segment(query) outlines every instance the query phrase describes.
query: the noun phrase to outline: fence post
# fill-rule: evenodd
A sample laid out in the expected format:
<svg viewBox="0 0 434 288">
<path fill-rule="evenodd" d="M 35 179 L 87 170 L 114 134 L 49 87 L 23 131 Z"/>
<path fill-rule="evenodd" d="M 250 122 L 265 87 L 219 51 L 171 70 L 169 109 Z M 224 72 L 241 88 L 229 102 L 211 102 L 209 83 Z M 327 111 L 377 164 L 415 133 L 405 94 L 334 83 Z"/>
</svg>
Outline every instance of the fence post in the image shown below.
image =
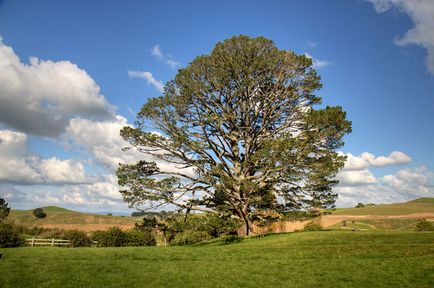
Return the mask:
<svg viewBox="0 0 434 288">
<path fill-rule="evenodd" d="M 32 238 L 31 247 L 34 247 L 35 239 L 35 237 Z"/>
<path fill-rule="evenodd" d="M 51 246 L 54 246 L 55 239 L 53 237 L 52 240 Z"/>
</svg>

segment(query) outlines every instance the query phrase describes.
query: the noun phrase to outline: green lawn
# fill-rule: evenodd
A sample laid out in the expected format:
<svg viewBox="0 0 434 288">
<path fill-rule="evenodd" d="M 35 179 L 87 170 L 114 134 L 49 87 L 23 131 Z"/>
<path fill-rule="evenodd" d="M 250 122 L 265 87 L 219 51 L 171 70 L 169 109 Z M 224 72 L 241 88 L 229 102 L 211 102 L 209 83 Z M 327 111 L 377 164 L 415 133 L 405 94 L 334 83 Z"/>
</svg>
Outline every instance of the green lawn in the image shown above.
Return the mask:
<svg viewBox="0 0 434 288">
<path fill-rule="evenodd" d="M 328 231 L 326 232 L 308 232 L 269 236 L 262 239 L 251 239 L 236 244 L 222 245 L 218 240 L 201 246 L 167 247 L 91 248 L 17 248 L 0 250 L 4 254 L 0 261 L 0 287 L 248 287 L 434 287 L 434 232 L 362 232 Z"/>
</svg>

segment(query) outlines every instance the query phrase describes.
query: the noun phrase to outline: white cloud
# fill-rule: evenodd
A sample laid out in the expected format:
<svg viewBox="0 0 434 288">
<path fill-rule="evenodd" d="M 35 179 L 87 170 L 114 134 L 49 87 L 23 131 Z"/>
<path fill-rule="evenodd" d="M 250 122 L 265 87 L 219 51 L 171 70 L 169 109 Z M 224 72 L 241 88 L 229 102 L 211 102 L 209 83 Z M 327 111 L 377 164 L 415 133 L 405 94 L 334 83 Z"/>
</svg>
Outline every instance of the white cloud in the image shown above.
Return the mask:
<svg viewBox="0 0 434 288">
<path fill-rule="evenodd" d="M 84 119 L 72 119 L 65 135 L 65 139 L 71 145 L 77 144 L 90 152 L 97 162 L 113 172 L 118 168 L 119 163 L 127 163 L 129 164 L 138 162 L 139 160 L 154 161 L 157 163 L 161 171 L 170 172 L 183 172 L 189 175 L 194 175 L 193 169 L 179 169 L 173 164 L 154 159 L 151 155 L 146 155 L 134 149 L 130 149 L 122 152 L 122 148 L 131 146 L 120 137 L 120 130 L 125 126 L 131 126 L 124 117 L 118 115 L 115 121 L 92 121 Z"/>
<path fill-rule="evenodd" d="M 415 44 L 424 47 L 427 52 L 427 56 L 426 63 L 429 71 L 434 74 L 434 0 L 366 0 L 373 4 L 376 12 L 381 13 L 388 11 L 393 7 L 395 7 L 401 11 L 405 12 L 412 20 L 414 24 L 414 27 L 407 31 L 405 35 L 395 39 L 395 44 L 402 46 L 410 44 Z"/>
<path fill-rule="evenodd" d="M 6 130 L 0 130 L 0 183 L 31 184 L 67 184 L 88 183 L 92 180 L 85 175 L 85 170 L 83 164 L 77 161 L 71 160 L 61 160 L 54 157 L 49 159 L 42 159 L 38 156 L 27 152 L 27 136 L 23 133 Z"/>
<path fill-rule="evenodd" d="M 152 73 L 147 71 L 128 71 L 128 75 L 132 78 L 142 78 L 147 80 L 148 84 L 152 85 L 155 88 L 160 92 L 164 92 L 164 86 L 162 82 L 162 81 L 155 79 Z"/>
<path fill-rule="evenodd" d="M 318 42 L 313 41 L 309 41 L 305 44 L 310 48 L 316 48 L 318 46 Z"/>
<path fill-rule="evenodd" d="M 312 60 L 312 67 L 316 69 L 322 68 L 330 65 L 332 63 L 327 61 L 317 59 L 312 56 L 308 53 L 304 53 L 304 55 L 308 58 Z"/>
<path fill-rule="evenodd" d="M 122 148 L 128 146 L 127 144 L 120 135 L 120 130 L 125 126 L 129 125 L 127 120 L 123 117 L 118 115 L 115 121 L 92 121 L 85 119 L 72 119 L 70 122 L 70 126 L 66 129 L 65 137 L 72 145 L 77 144 L 89 151 L 98 163 L 103 165 L 111 171 L 115 171 L 117 168 L 119 163 L 133 163 L 139 161 L 144 155 L 135 150 L 122 151 Z"/>
<path fill-rule="evenodd" d="M 365 181 L 365 183 L 354 181 L 351 184 L 350 181 L 345 182 L 332 189 L 338 194 L 338 198 L 337 205 L 345 207 L 352 206 L 359 202 L 366 203 L 374 203 L 378 204 L 385 203 L 394 203 L 408 201 L 416 198 L 425 197 L 434 197 L 434 173 L 423 167 L 414 168 L 401 170 L 394 174 L 386 175 L 377 179 L 369 171 L 361 173 L 367 178 L 360 177 L 363 175 L 353 174 L 351 180 L 369 179 L 373 176 L 376 181 Z M 341 176 L 345 180 L 346 173 L 356 173 L 368 170 L 360 171 L 347 171 Z"/>
<path fill-rule="evenodd" d="M 172 56 L 170 55 L 166 55 L 162 52 L 161 48 L 158 44 L 154 46 L 151 52 L 152 55 L 158 59 L 164 61 L 167 65 L 173 69 L 174 69 L 181 64 L 180 63 L 174 60 Z"/>
<path fill-rule="evenodd" d="M 398 151 L 394 151 L 388 155 L 390 156 L 379 156 L 377 157 L 371 153 L 365 152 L 358 156 L 355 156 L 350 153 L 344 154 L 348 157 L 343 170 L 362 170 L 367 168 L 371 166 L 378 167 L 382 167 L 392 165 L 398 165 L 408 163 L 412 160 L 409 156 L 402 152 Z"/>
<path fill-rule="evenodd" d="M 100 93 L 100 89 L 93 79 L 83 70 L 76 65 L 68 61 L 45 61 L 30 57 L 30 64 L 22 63 L 11 47 L 6 46 L 0 41 L 0 122 L 8 126 L 30 134 L 55 137 L 62 133 L 69 120 L 74 117 L 86 117 L 94 119 L 109 119 L 114 117 L 114 109 Z"/>
<path fill-rule="evenodd" d="M 364 185 L 376 183 L 377 181 L 374 175 L 368 170 L 362 170 L 358 171 L 341 171 L 337 176 L 337 180 L 339 180 L 339 185 L 343 187 L 346 186 L 351 186 Z"/>
</svg>

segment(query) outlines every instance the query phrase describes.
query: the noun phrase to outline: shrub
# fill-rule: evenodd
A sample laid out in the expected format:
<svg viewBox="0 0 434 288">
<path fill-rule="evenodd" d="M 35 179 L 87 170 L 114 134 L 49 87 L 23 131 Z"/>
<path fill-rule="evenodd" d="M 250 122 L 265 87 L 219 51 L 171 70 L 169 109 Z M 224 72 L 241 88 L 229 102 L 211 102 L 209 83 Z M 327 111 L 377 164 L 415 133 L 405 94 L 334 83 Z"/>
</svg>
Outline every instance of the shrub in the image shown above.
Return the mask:
<svg viewBox="0 0 434 288">
<path fill-rule="evenodd" d="M 416 223 L 416 231 L 434 231 L 434 224 L 432 222 L 425 220 L 427 219 L 423 219 Z"/>
<path fill-rule="evenodd" d="M 0 222 L 6 218 L 9 214 L 10 210 L 10 208 L 4 199 L 0 198 Z"/>
<path fill-rule="evenodd" d="M 155 238 L 153 234 L 147 231 L 129 230 L 131 231 L 126 232 L 126 241 L 123 246 L 155 246 L 156 242 Z"/>
<path fill-rule="evenodd" d="M 87 247 L 91 245 L 91 241 L 88 236 L 84 232 L 76 230 L 69 230 L 71 231 L 66 231 L 64 235 L 65 238 L 70 241 L 70 247 Z"/>
<path fill-rule="evenodd" d="M 366 206 L 362 203 L 358 203 L 355 207 L 356 208 L 362 208 Z"/>
<path fill-rule="evenodd" d="M 33 215 L 36 217 L 42 219 L 40 218 L 45 218 L 46 216 L 46 212 L 45 214 L 42 208 L 37 208 L 33 210 Z"/>
<path fill-rule="evenodd" d="M 322 230 L 322 226 L 320 224 L 313 221 L 311 221 L 307 223 L 304 228 L 304 231 L 320 231 Z"/>
<path fill-rule="evenodd" d="M 121 230 L 121 229 L 117 227 L 113 227 L 106 231 L 97 231 L 92 234 L 92 240 L 96 241 L 98 242 L 98 246 L 105 247 L 117 247 L 124 246 L 127 241 L 127 237 L 126 233 Z"/>
<path fill-rule="evenodd" d="M 193 244 L 202 241 L 211 239 L 213 237 L 204 231 L 198 231 L 188 230 L 177 234 L 174 238 L 170 243 L 174 245 L 180 245 Z"/>
<path fill-rule="evenodd" d="M 1 224 L 0 222 L 0 248 L 16 247 L 20 246 L 24 244 L 24 241 L 16 230 L 13 224 L 9 223 L 2 222 Z"/>
</svg>

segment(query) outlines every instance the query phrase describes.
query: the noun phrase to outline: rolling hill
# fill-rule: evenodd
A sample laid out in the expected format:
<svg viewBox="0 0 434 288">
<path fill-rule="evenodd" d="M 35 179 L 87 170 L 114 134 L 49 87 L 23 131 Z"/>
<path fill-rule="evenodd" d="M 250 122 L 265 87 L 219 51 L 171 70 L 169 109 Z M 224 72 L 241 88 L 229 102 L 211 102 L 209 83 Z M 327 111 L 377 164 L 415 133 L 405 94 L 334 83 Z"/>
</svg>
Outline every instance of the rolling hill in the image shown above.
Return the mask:
<svg viewBox="0 0 434 288">
<path fill-rule="evenodd" d="M 83 213 L 66 209 L 64 208 L 53 206 L 49 206 L 45 207 L 41 207 L 47 215 L 45 218 L 39 219 L 33 215 L 33 209 L 27 210 L 11 210 L 8 218 L 16 223 L 16 224 L 28 227 L 32 227 L 55 228 L 67 230 L 72 229 L 77 229 L 86 231 L 103 230 L 115 226 L 124 229 L 132 228 L 139 220 L 134 218 L 128 217 L 113 216 L 93 214 Z"/>
<path fill-rule="evenodd" d="M 332 212 L 333 215 L 401 215 L 425 213 L 434 213 L 434 198 L 419 198 L 414 200 L 403 203 L 389 204 L 385 204 L 362 207 L 363 208 L 339 208 Z"/>
</svg>

